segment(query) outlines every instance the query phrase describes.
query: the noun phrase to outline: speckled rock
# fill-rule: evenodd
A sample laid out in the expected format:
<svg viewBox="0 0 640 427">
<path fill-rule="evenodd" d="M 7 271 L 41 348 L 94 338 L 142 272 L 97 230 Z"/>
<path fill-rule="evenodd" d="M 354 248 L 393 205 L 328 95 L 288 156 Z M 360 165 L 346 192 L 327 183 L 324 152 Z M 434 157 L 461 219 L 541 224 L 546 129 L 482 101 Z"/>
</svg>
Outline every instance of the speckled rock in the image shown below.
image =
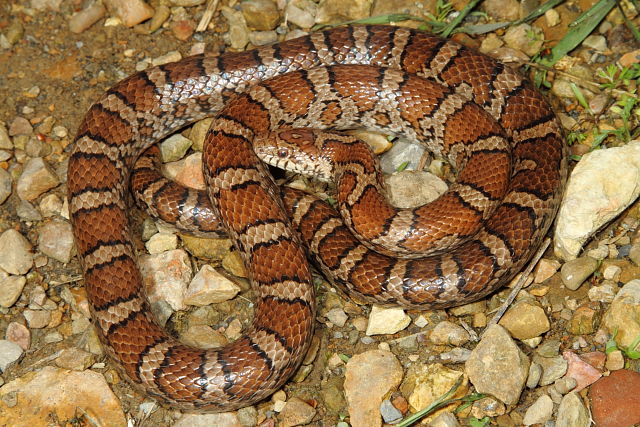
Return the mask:
<svg viewBox="0 0 640 427">
<path fill-rule="evenodd" d="M 36 157 L 28 160 L 16 184 L 16 190 L 19 197 L 24 200 L 30 201 L 35 199 L 45 192 L 57 186 L 60 182 L 56 174 L 46 162 L 41 157 Z"/>
<path fill-rule="evenodd" d="M 379 407 L 384 397 L 399 385 L 402 378 L 403 370 L 398 360 L 391 352 L 379 350 L 373 350 L 354 355 L 347 364 L 345 374 L 344 388 L 352 426 L 381 426 L 381 418 Z"/>
<path fill-rule="evenodd" d="M 615 217 L 640 195 L 640 141 L 633 141 L 624 146 L 592 151 L 584 155 L 572 172 L 564 194 L 557 220 L 554 237 L 554 250 L 557 256 L 567 260 L 575 258 L 581 249 L 583 243 L 604 224 Z"/>
<path fill-rule="evenodd" d="M 12 179 L 10 173 L 0 167 L 0 205 L 5 202 L 12 192 Z"/>
<path fill-rule="evenodd" d="M 40 251 L 46 255 L 63 263 L 67 263 L 70 261 L 74 247 L 74 239 L 71 224 L 63 220 L 55 220 L 47 222 L 39 228 L 38 247 Z"/>
<path fill-rule="evenodd" d="M 4 405 L 0 415 L 0 425 L 41 425 L 43 420 L 53 415 L 57 420 L 69 420 L 77 417 L 78 411 L 91 414 L 92 419 L 97 425 L 127 426 L 126 420 L 119 401 L 109 387 L 101 373 L 89 371 L 78 372 L 52 367 L 45 367 L 38 371 L 29 373 L 17 379 L 6 384 L 0 388 L 0 399 L 17 392 L 17 405 L 10 407 Z"/>
<path fill-rule="evenodd" d="M 105 0 L 105 4 L 108 10 L 118 16 L 125 26 L 131 27 L 144 21 L 152 17 L 154 13 L 154 9 L 143 1 L 141 0 Z"/>
<path fill-rule="evenodd" d="M 465 370 L 470 380 L 478 392 L 492 395 L 508 405 L 516 403 L 525 384 L 529 370 L 529 359 L 518 347 L 505 329 L 499 325 L 493 325 L 486 330 L 482 338 L 465 364 Z"/>
<path fill-rule="evenodd" d="M 190 262 L 187 253 L 180 249 L 170 251 L 153 255 L 145 255 L 139 258 L 139 263 L 149 300 L 152 304 L 161 301 L 165 301 L 175 310 L 181 310 L 186 308 L 184 301 L 184 294 L 192 273 Z"/>
<path fill-rule="evenodd" d="M 514 338 L 522 340 L 533 338 L 541 335 L 550 329 L 550 323 L 546 315 L 545 310 L 533 299 L 527 298 L 516 302 L 511 308 L 509 308 L 500 321 L 499 324 L 506 328 Z"/>
<path fill-rule="evenodd" d="M 279 418 L 281 421 L 280 425 L 284 427 L 289 427 L 309 424 L 312 421 L 316 414 L 316 410 L 310 405 L 298 398 L 294 397 L 286 401 L 286 404 L 280 413 Z"/>
<path fill-rule="evenodd" d="M 33 256 L 31 252 L 31 244 L 19 231 L 10 229 L 3 232 L 0 236 L 0 268 L 9 273 L 15 275 L 20 275 L 25 274 L 29 271 L 33 264 Z"/>
<path fill-rule="evenodd" d="M 618 346 L 629 346 L 640 333 L 640 279 L 635 279 L 627 283 L 620 289 L 611 305 L 607 310 L 603 318 L 602 326 L 611 334 L 617 331 L 615 339 Z"/>
<path fill-rule="evenodd" d="M 386 334 L 394 334 L 401 330 L 405 329 L 411 322 L 411 318 L 400 308 L 385 308 L 375 305 L 374 305 L 371 310 L 367 327 L 366 334 L 367 336 Z"/>
<path fill-rule="evenodd" d="M 591 424 L 591 418 L 589 413 L 578 393 L 572 392 L 563 397 L 558 409 L 555 427 L 589 427 Z"/>
<path fill-rule="evenodd" d="M 528 408 L 526 412 L 523 420 L 523 424 L 527 426 L 535 424 L 541 424 L 551 419 L 553 411 L 553 402 L 549 396 L 545 394 L 543 394 Z"/>
<path fill-rule="evenodd" d="M 276 5 L 272 0 L 246 0 L 239 4 L 246 21 L 247 26 L 252 29 L 262 31 L 271 30 L 275 28 L 279 22 L 280 18 Z"/>
<path fill-rule="evenodd" d="M 7 368 L 14 362 L 18 360 L 23 354 L 23 349 L 17 344 L 8 340 L 0 340 L 0 372 L 6 372 Z M 2 418 L 0 414 L 0 419 Z M 1 388 L 0 393 L 1 395 Z"/>
<path fill-rule="evenodd" d="M 408 390 L 412 390 L 407 400 L 415 412 L 423 409 L 430 405 L 436 399 L 449 391 L 458 381 L 462 379 L 461 383 L 452 398 L 461 397 L 467 393 L 468 389 L 468 380 L 463 372 L 457 371 L 446 367 L 439 363 L 420 365 L 408 371 L 405 379 L 401 387 L 402 394 L 407 394 Z M 435 417 L 442 412 L 452 412 L 460 403 L 454 403 L 438 409 L 423 420 L 427 421 Z"/>
<path fill-rule="evenodd" d="M 561 277 L 564 284 L 569 290 L 577 290 L 584 282 L 584 281 L 594 273 L 598 266 L 598 261 L 588 256 L 577 258 L 564 263 L 561 269 Z"/>
<path fill-rule="evenodd" d="M 26 278 L 23 276 L 12 276 L 4 272 L 0 272 L 0 306 L 7 308 L 12 306 L 19 298 L 26 283 Z"/>
<path fill-rule="evenodd" d="M 598 427 L 612 427 L 629 426 L 640 423 L 640 395 L 637 390 L 640 390 L 640 373 L 629 370 L 619 370 L 612 372 L 609 377 L 604 377 L 591 386 L 589 393 L 589 397 L 592 404 L 593 419 Z"/>
<path fill-rule="evenodd" d="M 24 325 L 20 323 L 16 322 L 11 322 L 7 327 L 5 335 L 5 338 L 10 341 L 19 345 L 25 351 L 29 349 L 31 344 L 31 334 L 29 329 Z"/>
<path fill-rule="evenodd" d="M 471 338 L 468 332 L 462 327 L 454 323 L 446 321 L 439 322 L 432 331 L 429 337 L 434 344 L 442 344 L 447 345 L 460 346 L 468 342 Z"/>
<path fill-rule="evenodd" d="M 195 275 L 185 293 L 184 300 L 185 304 L 201 306 L 226 301 L 233 298 L 240 290 L 239 286 L 209 265 L 204 265 L 196 275 Z"/>
</svg>

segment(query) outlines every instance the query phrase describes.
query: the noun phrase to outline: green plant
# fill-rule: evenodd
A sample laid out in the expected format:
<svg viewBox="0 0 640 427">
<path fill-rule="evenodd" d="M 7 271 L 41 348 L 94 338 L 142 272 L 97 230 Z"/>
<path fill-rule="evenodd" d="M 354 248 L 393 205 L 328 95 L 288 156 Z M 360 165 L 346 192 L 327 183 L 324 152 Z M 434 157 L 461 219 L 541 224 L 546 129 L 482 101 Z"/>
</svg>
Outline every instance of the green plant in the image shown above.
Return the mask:
<svg viewBox="0 0 640 427">
<path fill-rule="evenodd" d="M 469 422 L 470 426 L 475 427 L 484 427 L 490 424 L 491 419 L 487 416 L 486 416 L 481 419 L 479 419 L 472 417 L 469 420 Z"/>
<path fill-rule="evenodd" d="M 605 348 L 605 353 L 608 354 L 614 351 L 619 350 L 623 352 L 629 359 L 640 359 L 640 350 L 636 350 L 640 344 L 640 335 L 637 336 L 631 344 L 627 347 L 619 347 L 615 340 L 618 331 L 617 328 L 611 338 L 607 342 Z"/>
<path fill-rule="evenodd" d="M 415 413 L 399 422 L 395 427 L 408 427 L 439 408 L 443 407 L 455 402 L 471 403 L 487 396 L 483 394 L 475 393 L 462 397 L 463 398 L 450 399 L 450 397 L 454 395 L 459 386 L 462 384 L 463 376 L 461 375 L 458 380 L 449 390 L 449 391 L 435 400 L 428 406 L 422 410 Z"/>
</svg>

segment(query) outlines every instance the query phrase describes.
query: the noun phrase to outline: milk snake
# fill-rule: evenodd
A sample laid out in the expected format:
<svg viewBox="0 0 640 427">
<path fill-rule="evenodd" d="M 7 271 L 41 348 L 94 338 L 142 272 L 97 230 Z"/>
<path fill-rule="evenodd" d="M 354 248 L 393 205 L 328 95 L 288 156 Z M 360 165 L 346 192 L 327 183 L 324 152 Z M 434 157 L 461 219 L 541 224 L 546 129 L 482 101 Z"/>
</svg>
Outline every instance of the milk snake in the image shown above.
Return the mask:
<svg viewBox="0 0 640 427">
<path fill-rule="evenodd" d="M 447 307 L 477 300 L 504 284 L 526 263 L 553 221 L 565 180 L 567 168 L 559 123 L 543 96 L 513 70 L 496 61 L 456 43 L 410 29 L 385 26 L 354 26 L 334 29 L 250 51 L 213 56 L 199 55 L 136 73 L 112 87 L 88 111 L 78 132 L 67 170 L 70 213 L 93 318 L 107 352 L 130 382 L 157 400 L 184 410 L 223 411 L 250 405 L 272 394 L 291 376 L 303 358 L 313 333 L 315 305 L 311 273 L 300 239 L 314 251 L 313 257 L 333 282 L 372 301 L 421 308 Z M 278 201 L 280 193 L 250 146 L 254 134 L 282 126 L 343 127 L 364 126 L 384 131 L 403 132 L 411 139 L 440 138 L 440 143 L 430 148 L 454 159 L 464 150 L 511 159 L 504 198 L 490 188 L 467 183 L 466 188 L 495 203 L 494 213 L 485 220 L 483 211 L 456 189 L 458 204 L 476 219 L 478 231 L 448 251 L 424 258 L 401 260 L 372 252 L 356 240 L 325 203 L 294 190 L 283 190 L 284 203 Z M 199 350 L 179 344 L 155 324 L 145 299 L 130 232 L 126 200 L 130 171 L 139 154 L 159 139 L 195 121 L 217 113 L 219 118 L 207 136 L 203 156 L 210 197 L 249 269 L 257 299 L 252 330 L 235 342 L 219 350 Z M 474 137 L 463 134 L 485 112 L 503 127 L 510 142 L 507 151 L 489 146 L 496 134 L 483 124 Z M 425 89 L 430 96 L 428 104 L 412 95 Z M 383 214 L 376 230 L 389 228 Z M 225 102 L 242 92 L 229 107 Z"/>
</svg>

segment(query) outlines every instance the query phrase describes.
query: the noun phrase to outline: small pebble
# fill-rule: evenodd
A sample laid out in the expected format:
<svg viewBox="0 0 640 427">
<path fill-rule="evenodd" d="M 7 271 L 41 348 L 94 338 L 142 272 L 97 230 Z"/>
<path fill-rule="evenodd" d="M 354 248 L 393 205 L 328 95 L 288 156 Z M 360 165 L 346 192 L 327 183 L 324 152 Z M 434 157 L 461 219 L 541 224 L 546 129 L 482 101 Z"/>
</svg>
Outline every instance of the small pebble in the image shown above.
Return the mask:
<svg viewBox="0 0 640 427">
<path fill-rule="evenodd" d="M 23 354 L 23 349 L 17 344 L 7 340 L 0 340 L 0 372 L 6 372 L 8 367 L 14 362 L 18 360 Z"/>
</svg>

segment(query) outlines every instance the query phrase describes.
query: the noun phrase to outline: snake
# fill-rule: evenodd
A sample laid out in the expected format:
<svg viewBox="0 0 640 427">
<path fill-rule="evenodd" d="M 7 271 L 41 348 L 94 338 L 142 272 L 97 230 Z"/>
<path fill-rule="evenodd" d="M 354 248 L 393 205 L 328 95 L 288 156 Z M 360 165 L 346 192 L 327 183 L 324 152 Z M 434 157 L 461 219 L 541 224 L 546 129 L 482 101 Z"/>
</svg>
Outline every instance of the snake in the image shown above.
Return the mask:
<svg viewBox="0 0 640 427">
<path fill-rule="evenodd" d="M 179 410 L 210 412 L 228 411 L 256 403 L 278 390 L 301 364 L 312 337 L 316 307 L 313 277 L 305 246 L 331 282 L 368 301 L 424 309 L 449 307 L 478 300 L 508 282 L 531 257 L 554 220 L 568 171 L 561 127 L 546 98 L 513 68 L 452 41 L 412 29 L 392 26 L 340 26 L 258 49 L 212 56 L 202 54 L 143 70 L 117 83 L 89 108 L 78 130 L 69 159 L 67 184 L 70 216 L 92 317 L 102 344 L 121 374 L 143 393 Z M 281 127 L 326 129 L 360 127 L 402 134 L 429 147 L 429 139 L 440 141 L 429 148 L 469 167 L 474 155 L 487 158 L 486 168 L 472 167 L 481 178 L 462 182 L 449 198 L 471 215 L 476 231 L 445 250 L 420 258 L 403 258 L 375 252 L 357 239 L 336 212 L 322 200 L 292 189 L 279 189 L 251 146 L 257 135 Z M 256 297 L 253 325 L 241 338 L 219 349 L 199 349 L 186 346 L 167 334 L 155 321 L 145 296 L 128 217 L 128 190 L 130 174 L 139 155 L 163 137 L 208 116 L 216 116 L 203 148 L 204 173 L 213 212 L 242 254 Z M 509 181 L 498 189 L 478 184 L 495 169 Z M 381 211 L 374 226 L 381 236 L 395 219 Z M 507 136 L 507 147 L 495 146 L 496 136 Z M 368 198 L 363 188 L 356 188 L 356 198 L 363 202 Z M 498 123 L 504 132 L 494 132 L 493 123 Z M 473 192 L 478 203 L 466 199 Z M 497 164 L 508 157 L 508 167 Z M 416 211 L 412 223 L 420 222 Z M 161 187 L 154 194 L 165 194 Z"/>
</svg>

